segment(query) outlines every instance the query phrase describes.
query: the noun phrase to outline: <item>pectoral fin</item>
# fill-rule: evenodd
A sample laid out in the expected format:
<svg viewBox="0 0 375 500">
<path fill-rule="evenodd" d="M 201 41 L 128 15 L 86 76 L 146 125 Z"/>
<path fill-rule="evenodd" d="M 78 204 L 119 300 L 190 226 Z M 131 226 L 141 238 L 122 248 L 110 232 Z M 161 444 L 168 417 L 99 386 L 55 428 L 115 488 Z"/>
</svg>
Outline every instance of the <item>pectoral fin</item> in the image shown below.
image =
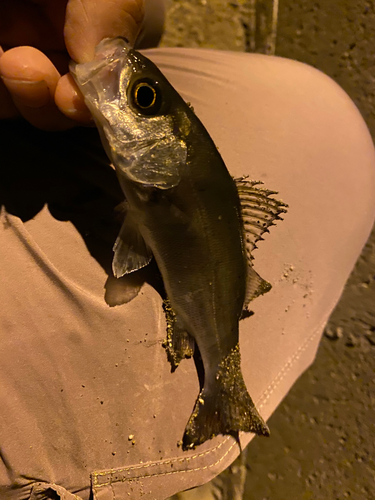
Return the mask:
<svg viewBox="0 0 375 500">
<path fill-rule="evenodd" d="M 152 252 L 145 242 L 134 221 L 130 212 L 125 215 L 125 219 L 113 248 L 114 254 L 112 265 L 113 274 L 117 279 L 124 275 L 145 267 L 150 261 L 152 257 Z"/>
</svg>

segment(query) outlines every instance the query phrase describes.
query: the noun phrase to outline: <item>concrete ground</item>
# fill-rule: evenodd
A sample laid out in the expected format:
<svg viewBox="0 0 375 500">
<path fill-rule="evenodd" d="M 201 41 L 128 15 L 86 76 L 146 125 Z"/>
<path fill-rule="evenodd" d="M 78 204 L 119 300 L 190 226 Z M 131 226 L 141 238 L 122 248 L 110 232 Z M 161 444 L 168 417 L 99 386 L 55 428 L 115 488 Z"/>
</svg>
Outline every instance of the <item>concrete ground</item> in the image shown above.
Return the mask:
<svg viewBox="0 0 375 500">
<path fill-rule="evenodd" d="M 246 484 L 244 500 L 343 500 L 347 498 L 355 500 L 375 500 L 375 393 L 374 389 L 375 315 L 375 232 L 373 232 L 348 282 L 342 297 L 329 322 L 314 365 L 300 378 L 269 421 L 273 435 L 267 440 L 255 438 L 248 447 Z M 311 64 L 326 73 L 342 86 L 358 106 L 374 137 L 375 131 L 375 87 L 374 82 L 375 12 L 374 1 L 326 0 L 319 2 L 308 0 L 280 0 L 275 54 Z M 228 50 L 255 51 L 273 53 L 274 41 L 270 16 L 277 0 L 168 0 L 166 31 L 161 44 L 169 46 L 206 47 Z"/>
</svg>

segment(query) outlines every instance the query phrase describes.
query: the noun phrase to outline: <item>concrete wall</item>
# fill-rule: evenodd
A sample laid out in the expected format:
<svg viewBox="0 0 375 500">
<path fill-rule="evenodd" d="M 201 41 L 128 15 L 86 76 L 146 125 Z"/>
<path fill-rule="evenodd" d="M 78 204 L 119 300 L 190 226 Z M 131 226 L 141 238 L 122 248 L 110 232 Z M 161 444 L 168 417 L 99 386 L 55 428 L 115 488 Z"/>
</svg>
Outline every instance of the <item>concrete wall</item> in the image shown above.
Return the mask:
<svg viewBox="0 0 375 500">
<path fill-rule="evenodd" d="M 373 233 L 354 270 L 340 302 L 332 316 L 314 366 L 303 375 L 271 419 L 272 436 L 269 440 L 256 439 L 249 445 L 246 500 L 285 500 L 292 498 L 300 500 L 375 499 L 375 414 L 374 410 L 375 298 L 375 233 Z M 276 55 L 298 60 L 314 66 L 329 75 L 341 85 L 355 102 L 375 137 L 374 95 L 375 91 L 375 14 L 374 1 L 326 0 L 318 2 L 311 0 L 280 0 L 276 46 Z M 168 0 L 168 12 L 166 30 L 162 43 L 168 46 L 208 47 L 229 50 L 272 52 L 274 47 L 272 32 L 272 0 Z"/>
<path fill-rule="evenodd" d="M 167 8 L 167 19 L 165 33 L 161 45 L 170 46 L 199 47 L 227 50 L 255 52 L 269 53 L 273 54 L 275 50 L 277 11 L 278 0 L 235 0 L 231 1 L 223 0 L 166 0 Z"/>
</svg>

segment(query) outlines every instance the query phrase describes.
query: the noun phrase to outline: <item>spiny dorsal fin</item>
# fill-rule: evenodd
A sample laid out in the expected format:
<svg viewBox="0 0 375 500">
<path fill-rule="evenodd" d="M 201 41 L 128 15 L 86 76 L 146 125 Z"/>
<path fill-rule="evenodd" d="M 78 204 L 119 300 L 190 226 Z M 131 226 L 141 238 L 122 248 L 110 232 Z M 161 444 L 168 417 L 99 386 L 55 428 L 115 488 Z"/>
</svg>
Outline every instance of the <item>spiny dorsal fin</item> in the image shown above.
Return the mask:
<svg viewBox="0 0 375 500">
<path fill-rule="evenodd" d="M 243 225 L 245 245 L 248 263 L 247 289 L 244 304 L 245 311 L 250 301 L 259 296 L 267 292 L 271 289 L 271 285 L 265 280 L 253 269 L 252 262 L 253 258 L 252 251 L 257 248 L 256 243 L 264 239 L 262 236 L 265 232 L 269 232 L 269 227 L 275 224 L 275 220 L 282 220 L 279 214 L 286 213 L 287 204 L 270 197 L 278 192 L 256 187 L 263 183 L 259 181 L 251 181 L 243 177 L 235 180 L 241 204 L 241 213 Z"/>
<path fill-rule="evenodd" d="M 258 241 L 263 240 L 262 236 L 265 232 L 269 232 L 269 227 L 275 225 L 275 221 L 282 220 L 279 214 L 286 213 L 287 204 L 273 198 L 270 196 L 278 193 L 277 192 L 257 187 L 256 186 L 261 185 L 262 181 L 250 181 L 243 177 L 235 180 L 241 204 L 241 212 L 244 228 L 244 232 L 246 244 L 246 251 L 250 260 L 253 258 L 251 254 L 256 247 Z"/>
</svg>

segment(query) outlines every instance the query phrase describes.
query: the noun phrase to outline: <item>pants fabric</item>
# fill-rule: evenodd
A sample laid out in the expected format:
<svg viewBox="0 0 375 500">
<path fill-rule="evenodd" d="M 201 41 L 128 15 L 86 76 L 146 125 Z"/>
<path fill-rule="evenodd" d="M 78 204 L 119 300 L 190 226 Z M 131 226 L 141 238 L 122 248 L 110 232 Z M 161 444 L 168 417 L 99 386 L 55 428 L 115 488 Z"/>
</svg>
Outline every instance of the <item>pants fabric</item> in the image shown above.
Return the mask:
<svg viewBox="0 0 375 500">
<path fill-rule="evenodd" d="M 231 464 L 240 451 L 232 437 L 219 436 L 187 453 L 177 446 L 198 395 L 198 381 L 193 360 L 184 360 L 172 374 L 162 344 L 167 332 L 161 298 L 144 273 L 119 283 L 109 276 L 114 239 L 113 211 L 122 198 L 114 171 L 97 155 L 94 130 L 76 130 L 58 134 L 44 133 L 20 123 L 1 123 L 2 142 L 0 252 L 1 277 L 0 296 L 0 496 L 2 500 L 89 499 L 92 493 L 97 500 L 138 499 L 163 500 L 177 492 L 205 483 Z M 336 84 L 313 68 L 285 59 L 259 55 L 188 49 L 154 49 L 145 51 L 194 109 L 209 131 L 231 174 L 261 181 L 289 206 L 288 212 L 254 252 L 254 266 L 258 273 L 273 285 L 272 291 L 250 303 L 255 315 L 240 322 L 240 346 L 246 386 L 265 420 L 270 416 L 301 373 L 312 363 L 325 325 L 368 236 L 374 220 L 375 163 L 372 142 L 364 122 L 348 97 Z M 241 445 L 245 447 L 253 435 L 241 434 Z"/>
</svg>

